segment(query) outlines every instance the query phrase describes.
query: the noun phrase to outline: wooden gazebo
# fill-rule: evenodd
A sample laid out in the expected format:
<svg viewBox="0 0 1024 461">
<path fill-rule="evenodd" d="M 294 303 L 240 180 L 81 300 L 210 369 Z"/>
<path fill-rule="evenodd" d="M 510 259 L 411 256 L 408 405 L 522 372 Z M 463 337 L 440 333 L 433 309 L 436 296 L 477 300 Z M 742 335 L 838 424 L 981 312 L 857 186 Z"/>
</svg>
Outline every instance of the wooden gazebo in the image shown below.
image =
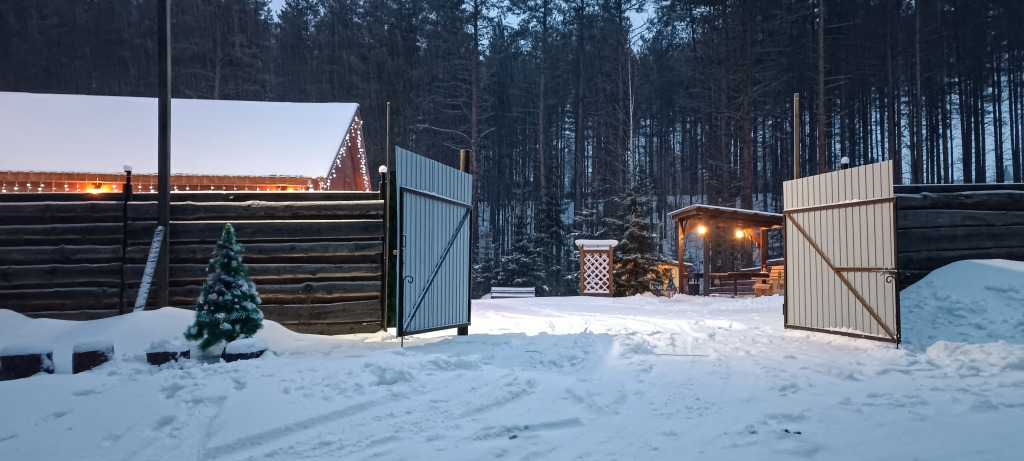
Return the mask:
<svg viewBox="0 0 1024 461">
<path fill-rule="evenodd" d="M 709 230 L 719 227 L 733 228 L 742 237 L 748 237 L 760 248 L 762 273 L 767 270 L 767 230 L 783 227 L 784 219 L 782 214 L 706 205 L 692 205 L 670 213 L 669 217 L 678 224 L 678 254 L 680 281 L 685 280 L 686 269 L 683 263 L 684 256 L 685 238 L 689 233 L 696 231 L 702 236 L 704 257 L 703 282 L 703 293 L 706 297 L 709 293 L 711 250 Z"/>
</svg>

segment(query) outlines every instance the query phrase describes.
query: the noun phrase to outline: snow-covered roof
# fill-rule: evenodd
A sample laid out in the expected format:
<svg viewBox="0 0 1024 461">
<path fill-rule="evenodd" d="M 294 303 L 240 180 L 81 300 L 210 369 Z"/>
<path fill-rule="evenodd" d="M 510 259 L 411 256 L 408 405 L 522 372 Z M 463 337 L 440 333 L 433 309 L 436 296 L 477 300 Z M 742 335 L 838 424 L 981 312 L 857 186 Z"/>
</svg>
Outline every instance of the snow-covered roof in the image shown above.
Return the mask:
<svg viewBox="0 0 1024 461">
<path fill-rule="evenodd" d="M 607 249 L 615 247 L 619 242 L 616 240 L 597 240 L 579 239 L 575 241 L 576 246 L 580 247 L 584 249 Z"/>
<path fill-rule="evenodd" d="M 172 102 L 171 169 L 172 174 L 323 177 L 328 174 L 358 108 L 355 103 L 300 103 L 176 99 Z M 0 171 L 78 172 L 83 173 L 121 173 L 123 164 L 131 164 L 135 173 L 157 173 L 157 98 L 41 94 L 0 92 Z"/>
<path fill-rule="evenodd" d="M 783 214 L 734 208 L 708 205 L 696 204 L 669 213 L 669 218 L 674 220 L 687 219 L 691 217 L 706 216 L 721 217 L 721 218 L 748 222 L 774 226 L 781 226 L 783 221 Z"/>
</svg>

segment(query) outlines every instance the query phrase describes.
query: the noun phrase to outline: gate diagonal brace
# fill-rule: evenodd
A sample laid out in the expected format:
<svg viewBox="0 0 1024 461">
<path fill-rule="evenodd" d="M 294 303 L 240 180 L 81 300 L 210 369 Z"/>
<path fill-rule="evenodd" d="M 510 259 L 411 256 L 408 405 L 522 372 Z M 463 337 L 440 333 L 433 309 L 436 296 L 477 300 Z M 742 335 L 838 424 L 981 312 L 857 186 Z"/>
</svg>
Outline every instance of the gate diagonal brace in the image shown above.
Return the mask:
<svg viewBox="0 0 1024 461">
<path fill-rule="evenodd" d="M 796 221 L 790 213 L 785 213 L 786 217 L 800 233 L 835 274 L 851 292 L 869 314 L 892 340 L 897 340 L 896 336 L 880 318 L 858 291 L 854 288 L 850 282 L 823 252 L 816 243 L 803 228 Z"/>
<path fill-rule="evenodd" d="M 407 331 L 412 322 L 415 318 L 441 267 L 447 258 L 459 234 L 465 225 L 472 209 L 467 208 L 456 229 L 450 238 L 445 249 L 434 268 L 425 286 L 419 296 L 408 319 L 405 323 L 404 328 Z"/>
</svg>

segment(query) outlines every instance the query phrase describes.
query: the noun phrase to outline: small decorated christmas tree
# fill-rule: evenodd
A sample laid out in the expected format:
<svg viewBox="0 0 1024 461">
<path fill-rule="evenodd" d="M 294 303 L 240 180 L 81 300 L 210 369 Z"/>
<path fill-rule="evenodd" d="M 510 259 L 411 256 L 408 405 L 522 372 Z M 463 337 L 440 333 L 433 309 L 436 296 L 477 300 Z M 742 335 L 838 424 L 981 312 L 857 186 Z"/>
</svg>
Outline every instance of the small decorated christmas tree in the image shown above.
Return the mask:
<svg viewBox="0 0 1024 461">
<path fill-rule="evenodd" d="M 185 332 L 186 339 L 193 341 L 201 340 L 199 348 L 205 351 L 218 344 L 226 344 L 238 338 L 252 337 L 262 326 L 263 314 L 258 307 L 261 303 L 256 287 L 247 274 L 247 268 L 241 261 L 242 245 L 237 243 L 234 230 L 231 224 L 226 224 L 207 269 L 208 275 L 197 302 L 195 321 Z"/>
</svg>

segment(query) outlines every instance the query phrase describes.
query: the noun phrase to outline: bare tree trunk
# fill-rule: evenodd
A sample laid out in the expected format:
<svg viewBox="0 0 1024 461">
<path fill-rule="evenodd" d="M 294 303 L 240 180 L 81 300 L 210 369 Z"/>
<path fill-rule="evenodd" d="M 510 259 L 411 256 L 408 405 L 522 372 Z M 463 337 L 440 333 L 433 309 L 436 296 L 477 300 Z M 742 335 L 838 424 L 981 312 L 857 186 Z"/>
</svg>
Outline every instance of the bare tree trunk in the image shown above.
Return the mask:
<svg viewBox="0 0 1024 461">
<path fill-rule="evenodd" d="M 995 155 L 996 183 L 1005 183 L 1004 168 L 1003 130 L 1002 95 L 1001 56 L 998 52 L 993 52 L 993 110 L 992 108 L 993 117 L 994 143 Z"/>
<path fill-rule="evenodd" d="M 825 160 L 826 156 L 825 147 L 825 89 L 824 76 L 825 72 L 824 59 L 824 43 L 825 9 L 824 0 L 818 0 L 818 80 L 817 123 L 817 173 L 825 173 Z"/>
<path fill-rule="evenodd" d="M 911 161 L 912 183 L 918 184 L 923 183 L 923 155 L 924 149 L 922 121 L 923 107 L 922 101 L 921 78 L 920 30 L 920 7 L 916 4 L 915 9 L 915 105 L 914 115 L 915 113 L 915 148 L 911 156 Z"/>
<path fill-rule="evenodd" d="M 584 183 L 586 179 L 584 171 L 585 150 L 584 135 L 583 110 L 584 71 L 583 64 L 583 24 L 586 5 L 585 0 L 579 0 L 576 12 L 576 66 L 577 70 L 576 107 L 576 115 L 574 135 L 575 150 L 574 167 L 574 218 L 578 219 L 583 208 L 584 196 Z"/>
<path fill-rule="evenodd" d="M 887 81 L 889 101 L 888 113 L 889 125 L 889 157 L 893 162 L 894 184 L 902 184 L 902 143 L 899 116 L 899 98 L 898 81 L 895 75 L 896 71 L 895 66 L 894 48 L 895 44 L 893 38 L 895 32 L 893 28 L 894 16 L 898 16 L 898 9 L 895 13 L 889 12 L 887 24 L 888 31 L 887 38 L 888 43 L 887 50 Z"/>
</svg>

